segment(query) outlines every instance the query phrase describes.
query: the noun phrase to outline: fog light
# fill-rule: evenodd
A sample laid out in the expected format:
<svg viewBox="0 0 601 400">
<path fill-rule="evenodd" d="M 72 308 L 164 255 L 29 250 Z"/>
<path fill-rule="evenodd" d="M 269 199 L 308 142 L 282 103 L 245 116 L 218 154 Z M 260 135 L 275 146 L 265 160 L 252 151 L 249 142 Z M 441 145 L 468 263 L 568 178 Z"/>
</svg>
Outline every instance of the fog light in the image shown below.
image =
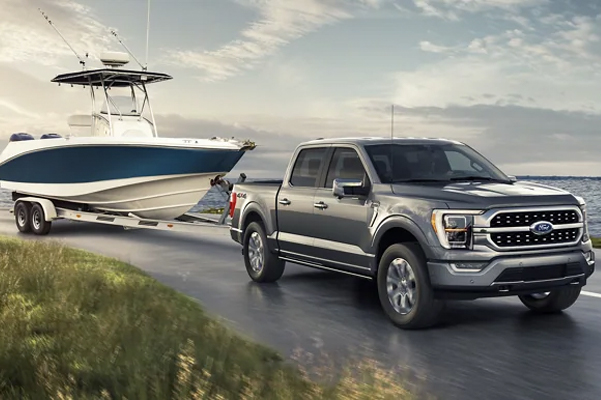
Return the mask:
<svg viewBox="0 0 601 400">
<path fill-rule="evenodd" d="M 590 264 L 595 261 L 595 255 L 594 251 L 589 251 L 584 253 L 585 257 L 585 260 Z"/>
<path fill-rule="evenodd" d="M 458 263 L 451 263 L 450 265 L 453 270 L 459 272 L 480 272 L 487 264 L 488 263 L 476 262 L 460 262 Z"/>
</svg>

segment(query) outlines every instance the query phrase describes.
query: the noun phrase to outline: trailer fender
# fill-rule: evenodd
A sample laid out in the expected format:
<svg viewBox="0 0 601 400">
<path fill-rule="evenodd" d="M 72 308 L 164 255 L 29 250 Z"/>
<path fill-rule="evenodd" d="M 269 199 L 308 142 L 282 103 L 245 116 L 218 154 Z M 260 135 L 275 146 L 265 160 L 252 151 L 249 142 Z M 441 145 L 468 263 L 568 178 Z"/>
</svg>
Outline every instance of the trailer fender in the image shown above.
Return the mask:
<svg viewBox="0 0 601 400">
<path fill-rule="evenodd" d="M 57 212 L 55 206 L 51 200 L 33 197 L 24 197 L 18 199 L 17 202 L 23 202 L 38 203 L 42 208 L 44 212 L 45 220 L 48 222 L 58 218 Z"/>
</svg>

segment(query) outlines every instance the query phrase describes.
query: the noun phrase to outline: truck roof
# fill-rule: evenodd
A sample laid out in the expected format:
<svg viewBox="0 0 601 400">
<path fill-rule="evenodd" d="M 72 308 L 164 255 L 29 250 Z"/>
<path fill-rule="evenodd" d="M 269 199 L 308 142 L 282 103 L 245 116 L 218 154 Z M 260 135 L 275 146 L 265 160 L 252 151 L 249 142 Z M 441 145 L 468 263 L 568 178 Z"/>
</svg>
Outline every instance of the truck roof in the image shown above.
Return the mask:
<svg viewBox="0 0 601 400">
<path fill-rule="evenodd" d="M 364 145 L 387 144 L 391 142 L 401 144 L 428 144 L 437 143 L 442 144 L 447 143 L 464 144 L 460 142 L 443 138 L 409 137 L 395 137 L 391 139 L 390 137 L 335 137 L 333 138 L 322 138 L 303 142 L 302 145 L 325 144 L 349 144 Z"/>
</svg>

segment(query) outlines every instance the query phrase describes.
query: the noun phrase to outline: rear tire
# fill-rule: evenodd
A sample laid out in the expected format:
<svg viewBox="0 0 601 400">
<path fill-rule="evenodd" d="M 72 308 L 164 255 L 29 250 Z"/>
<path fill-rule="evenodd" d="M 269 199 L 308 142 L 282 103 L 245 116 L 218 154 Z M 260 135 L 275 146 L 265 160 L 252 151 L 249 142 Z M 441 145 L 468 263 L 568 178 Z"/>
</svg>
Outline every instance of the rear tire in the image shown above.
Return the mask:
<svg viewBox="0 0 601 400">
<path fill-rule="evenodd" d="M 31 229 L 35 235 L 47 235 L 51 228 L 51 222 L 45 220 L 45 214 L 43 208 L 39 203 L 35 203 L 31 210 Z"/>
<path fill-rule="evenodd" d="M 253 281 L 262 283 L 273 282 L 277 281 L 283 274 L 285 266 L 285 261 L 281 260 L 275 255 L 269 251 L 267 244 L 267 238 L 263 226 L 257 222 L 253 222 L 248 225 L 244 232 L 243 241 L 244 261 L 246 268 L 248 274 Z"/>
<path fill-rule="evenodd" d="M 544 297 L 530 294 L 528 295 L 520 295 L 518 296 L 522 303 L 531 310 L 538 313 L 558 313 L 572 306 L 577 300 L 581 292 L 582 288 L 581 286 L 569 286 L 564 288 L 554 290 L 550 292 Z"/>
<path fill-rule="evenodd" d="M 399 243 L 392 245 L 386 249 L 380 260 L 377 276 L 377 283 L 380 302 L 385 312 L 394 325 L 403 329 L 421 329 L 431 327 L 437 323 L 445 305 L 444 301 L 435 298 L 430 282 L 426 259 L 421 249 L 417 243 Z"/>
<path fill-rule="evenodd" d="M 14 210 L 15 220 L 16 225 L 18 229 L 21 233 L 31 233 L 31 213 L 32 205 L 27 202 L 19 201 L 15 206 Z"/>
</svg>

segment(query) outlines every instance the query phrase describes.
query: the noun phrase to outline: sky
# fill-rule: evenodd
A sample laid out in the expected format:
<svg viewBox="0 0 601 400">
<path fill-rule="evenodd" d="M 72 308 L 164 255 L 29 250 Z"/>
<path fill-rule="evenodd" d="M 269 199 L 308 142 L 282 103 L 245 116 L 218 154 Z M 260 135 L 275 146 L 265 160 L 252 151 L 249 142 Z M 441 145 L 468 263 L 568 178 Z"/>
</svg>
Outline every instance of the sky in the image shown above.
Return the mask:
<svg viewBox="0 0 601 400">
<path fill-rule="evenodd" d="M 592 0 L 150 0 L 149 70 L 168 73 L 175 79 L 149 87 L 160 136 L 181 137 L 232 137 L 254 140 L 259 147 L 246 154 L 235 169 L 252 177 L 281 177 L 295 147 L 303 141 L 322 137 L 391 135 L 391 104 L 395 104 L 394 136 L 441 137 L 467 142 L 510 175 L 601 175 L 601 2 Z M 100 67 L 98 59 L 102 51 L 124 51 L 109 29 L 114 29 L 143 65 L 146 61 L 147 0 L 0 0 L 0 141 L 17 131 L 38 135 L 44 132 L 68 133 L 67 116 L 89 112 L 91 104 L 87 90 L 55 85 L 49 81 L 58 74 L 82 69 L 76 57 L 38 11 L 43 10 L 80 55 L 86 55 L 88 68 Z M 140 68 L 132 58 L 129 68 Z"/>
</svg>

